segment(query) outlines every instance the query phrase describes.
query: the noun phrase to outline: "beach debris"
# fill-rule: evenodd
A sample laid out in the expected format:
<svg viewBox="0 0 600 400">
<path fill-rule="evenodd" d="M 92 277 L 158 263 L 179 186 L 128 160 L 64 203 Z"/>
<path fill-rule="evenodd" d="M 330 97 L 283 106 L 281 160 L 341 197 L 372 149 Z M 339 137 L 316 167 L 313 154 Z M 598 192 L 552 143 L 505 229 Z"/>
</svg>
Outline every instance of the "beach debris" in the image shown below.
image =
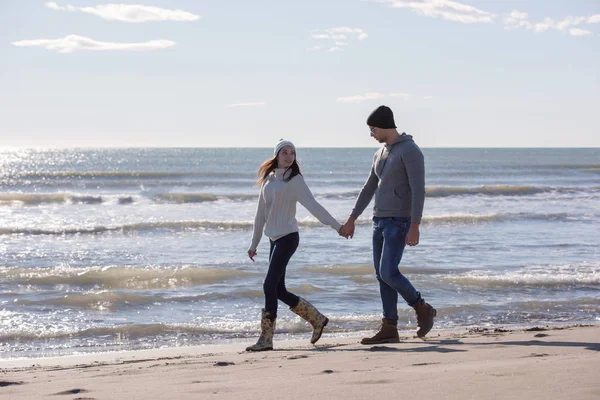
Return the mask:
<svg viewBox="0 0 600 400">
<path fill-rule="evenodd" d="M 223 366 L 236 365 L 232 362 L 222 361 L 218 362 L 217 362 L 213 365 L 216 366 Z"/>
</svg>

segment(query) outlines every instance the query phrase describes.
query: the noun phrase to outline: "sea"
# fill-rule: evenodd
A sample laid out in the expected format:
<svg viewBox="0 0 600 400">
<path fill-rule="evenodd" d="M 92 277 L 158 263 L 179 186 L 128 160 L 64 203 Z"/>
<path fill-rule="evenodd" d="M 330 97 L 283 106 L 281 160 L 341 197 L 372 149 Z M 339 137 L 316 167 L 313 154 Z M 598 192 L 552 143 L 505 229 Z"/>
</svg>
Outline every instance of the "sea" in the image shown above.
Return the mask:
<svg viewBox="0 0 600 400">
<path fill-rule="evenodd" d="M 34 149 L 0 148 L 0 359 L 21 358 L 250 341 L 258 335 L 260 310 L 265 305 L 261 286 L 268 266 L 268 239 L 263 237 L 254 263 L 247 257 L 259 189 L 255 186 L 257 166 L 272 155 L 272 148 L 162 148 Z M 425 148 L 426 197 L 420 245 L 406 249 L 399 269 L 437 310 L 434 330 L 454 330 L 600 323 L 600 149 L 455 149 Z M 331 319 L 323 337 L 359 336 L 374 331 L 383 314 L 371 254 L 372 203 L 358 220 L 354 238 L 347 240 L 320 223 L 299 204 L 300 246 L 289 264 L 286 277 L 288 289 L 310 301 Z M 370 148 L 298 148 L 297 157 L 306 181 L 318 201 L 338 220 L 344 223 L 369 172 L 376 147 Z M 311 327 L 280 303 L 275 340 L 309 338 Z M 400 328 L 409 332 L 417 327 L 413 309 L 399 302 Z"/>
</svg>

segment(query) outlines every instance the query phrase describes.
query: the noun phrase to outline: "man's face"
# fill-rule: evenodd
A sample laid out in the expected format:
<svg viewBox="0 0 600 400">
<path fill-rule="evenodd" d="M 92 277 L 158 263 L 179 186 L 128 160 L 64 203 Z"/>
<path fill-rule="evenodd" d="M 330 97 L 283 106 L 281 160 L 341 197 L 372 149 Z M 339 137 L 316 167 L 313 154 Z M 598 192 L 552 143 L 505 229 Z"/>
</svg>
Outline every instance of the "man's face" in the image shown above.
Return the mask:
<svg viewBox="0 0 600 400">
<path fill-rule="evenodd" d="M 287 168 L 291 166 L 295 159 L 295 153 L 294 149 L 290 146 L 286 146 L 281 149 L 278 154 L 277 159 L 277 166 L 280 168 Z"/>
<path fill-rule="evenodd" d="M 383 132 L 380 128 L 369 126 L 370 132 L 370 136 L 372 137 L 380 143 L 384 143 L 385 142 L 385 138 L 383 136 Z"/>
</svg>

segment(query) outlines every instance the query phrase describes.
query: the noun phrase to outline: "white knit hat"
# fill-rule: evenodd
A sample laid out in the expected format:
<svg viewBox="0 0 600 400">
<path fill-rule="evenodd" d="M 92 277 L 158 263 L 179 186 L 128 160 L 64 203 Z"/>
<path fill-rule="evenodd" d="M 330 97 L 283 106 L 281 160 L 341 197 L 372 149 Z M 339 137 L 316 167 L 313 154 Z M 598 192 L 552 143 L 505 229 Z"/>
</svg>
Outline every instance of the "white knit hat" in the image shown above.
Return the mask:
<svg viewBox="0 0 600 400">
<path fill-rule="evenodd" d="M 280 141 L 278 143 L 275 147 L 274 152 L 274 156 L 277 156 L 280 150 L 284 147 L 289 146 L 291 147 L 296 151 L 295 145 L 290 141 L 282 139 L 280 139 Z"/>
</svg>

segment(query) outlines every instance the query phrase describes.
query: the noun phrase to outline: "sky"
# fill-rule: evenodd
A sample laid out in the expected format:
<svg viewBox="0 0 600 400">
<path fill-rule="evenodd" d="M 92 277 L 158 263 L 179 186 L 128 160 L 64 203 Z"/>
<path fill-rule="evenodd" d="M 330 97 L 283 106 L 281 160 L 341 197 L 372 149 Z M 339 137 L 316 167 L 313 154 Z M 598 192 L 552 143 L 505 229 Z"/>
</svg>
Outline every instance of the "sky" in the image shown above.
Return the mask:
<svg viewBox="0 0 600 400">
<path fill-rule="evenodd" d="M 255 0 L 136 0 L 132 2 L 0 0 L 0 147 L 271 147 L 282 137 L 304 147 L 373 147 L 378 145 L 370 136 L 365 118 L 381 103 L 392 107 L 399 131 L 411 134 L 420 147 L 600 147 L 600 0 L 589 0 Z"/>
</svg>

